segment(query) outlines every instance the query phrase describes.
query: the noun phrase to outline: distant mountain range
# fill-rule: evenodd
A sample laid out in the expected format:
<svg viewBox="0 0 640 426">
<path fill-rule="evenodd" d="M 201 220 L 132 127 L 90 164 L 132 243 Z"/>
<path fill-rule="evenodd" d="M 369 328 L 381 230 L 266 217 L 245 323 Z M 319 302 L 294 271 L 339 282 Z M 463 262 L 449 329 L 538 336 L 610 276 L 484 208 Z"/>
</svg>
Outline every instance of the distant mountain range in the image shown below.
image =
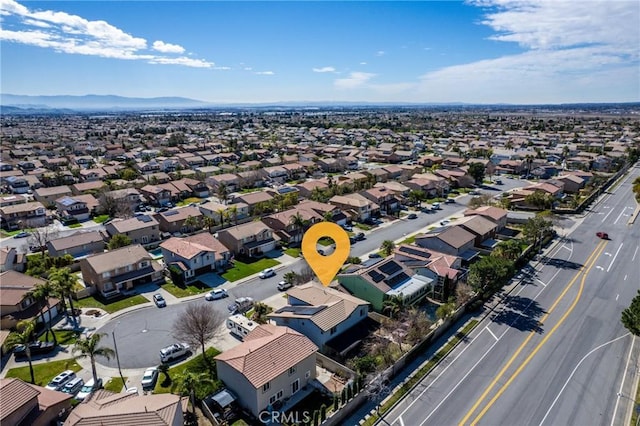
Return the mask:
<svg viewBox="0 0 640 426">
<path fill-rule="evenodd" d="M 529 108 L 535 107 L 568 108 L 632 106 L 638 107 L 638 103 L 580 104 L 550 105 L 470 104 L 458 102 L 445 103 L 371 102 L 296 101 L 284 102 L 258 103 L 213 103 L 181 97 L 165 97 L 143 98 L 126 97 L 113 95 L 84 95 L 80 96 L 64 95 L 40 96 L 5 94 L 0 94 L 0 114 L 71 114 L 79 112 L 115 112 L 138 111 L 170 111 L 181 110 L 235 108 L 278 108 L 282 109 L 293 108 L 313 109 L 328 108 L 398 107 L 419 108 L 431 107 L 472 108 L 516 108 L 520 107 Z"/>
</svg>

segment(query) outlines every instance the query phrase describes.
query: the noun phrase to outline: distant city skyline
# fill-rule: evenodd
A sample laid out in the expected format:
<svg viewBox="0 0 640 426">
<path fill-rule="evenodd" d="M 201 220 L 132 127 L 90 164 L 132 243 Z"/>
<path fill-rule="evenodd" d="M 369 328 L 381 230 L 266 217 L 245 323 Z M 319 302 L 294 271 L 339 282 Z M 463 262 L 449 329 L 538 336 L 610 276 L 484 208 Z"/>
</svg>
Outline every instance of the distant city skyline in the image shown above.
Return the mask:
<svg viewBox="0 0 640 426">
<path fill-rule="evenodd" d="M 211 103 L 315 102 L 529 104 L 640 102 L 640 1 L 607 0 L 573 1 L 494 0 L 385 2 L 381 1 L 314 2 L 190 1 L 68 1 L 24 2 L 0 0 L 0 92 L 21 95 L 113 95 L 142 98 L 161 97 L 183 97 Z"/>
</svg>

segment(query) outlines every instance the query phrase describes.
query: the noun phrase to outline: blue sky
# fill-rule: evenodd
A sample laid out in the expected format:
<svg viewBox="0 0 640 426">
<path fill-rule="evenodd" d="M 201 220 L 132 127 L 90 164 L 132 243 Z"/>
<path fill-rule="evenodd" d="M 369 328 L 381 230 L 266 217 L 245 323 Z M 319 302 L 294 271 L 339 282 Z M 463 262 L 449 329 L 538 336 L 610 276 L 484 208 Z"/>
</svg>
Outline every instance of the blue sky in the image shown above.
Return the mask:
<svg viewBox="0 0 640 426">
<path fill-rule="evenodd" d="M 271 2 L 229 1 L 28 1 L 0 0 L 0 92 L 23 95 L 63 95 L 108 94 L 135 97 L 181 96 L 215 103 L 299 101 L 520 103 L 529 104 L 583 102 L 640 102 L 640 1 L 557 0 L 549 1 L 519 0 L 427 1 L 388 2 L 376 1 Z"/>
</svg>

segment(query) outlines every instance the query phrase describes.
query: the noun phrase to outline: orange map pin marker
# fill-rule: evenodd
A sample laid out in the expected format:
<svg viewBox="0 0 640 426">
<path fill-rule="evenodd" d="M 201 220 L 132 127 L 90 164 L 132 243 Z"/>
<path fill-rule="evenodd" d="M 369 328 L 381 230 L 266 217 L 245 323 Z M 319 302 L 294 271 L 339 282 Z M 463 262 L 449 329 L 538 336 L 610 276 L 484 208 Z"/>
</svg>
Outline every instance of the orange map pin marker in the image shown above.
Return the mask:
<svg viewBox="0 0 640 426">
<path fill-rule="evenodd" d="M 348 234 L 341 227 L 334 223 L 330 222 L 321 222 L 312 226 L 305 232 L 302 242 L 302 252 L 304 257 L 323 285 L 328 286 L 342 266 L 348 257 L 350 252 L 350 242 Z M 327 256 L 321 255 L 317 249 L 317 242 L 324 237 L 330 237 L 335 243 L 335 249 L 333 253 Z"/>
</svg>

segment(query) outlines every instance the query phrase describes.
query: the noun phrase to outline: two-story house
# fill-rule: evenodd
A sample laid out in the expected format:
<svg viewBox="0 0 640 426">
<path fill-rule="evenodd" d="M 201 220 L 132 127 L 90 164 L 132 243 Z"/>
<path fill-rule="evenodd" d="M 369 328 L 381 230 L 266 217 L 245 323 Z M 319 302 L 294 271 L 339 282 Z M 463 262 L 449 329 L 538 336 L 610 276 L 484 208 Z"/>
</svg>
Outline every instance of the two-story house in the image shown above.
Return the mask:
<svg viewBox="0 0 640 426">
<path fill-rule="evenodd" d="M 148 203 L 158 206 L 165 206 L 169 204 L 172 200 L 172 195 L 170 190 L 163 187 L 159 185 L 145 185 L 139 190 L 142 195 L 150 202 Z"/>
<path fill-rule="evenodd" d="M 139 215 L 132 218 L 126 219 L 115 219 L 108 223 L 105 228 L 110 237 L 119 234 L 125 235 L 131 240 L 133 244 L 140 244 L 144 246 L 151 246 L 159 243 L 161 239 L 161 233 L 159 224 L 153 215 Z"/>
<path fill-rule="evenodd" d="M 379 205 L 359 194 L 351 194 L 347 195 L 334 195 L 329 201 L 329 203 L 338 207 L 353 220 L 362 222 L 372 217 L 376 216 L 379 212 Z"/>
<path fill-rule="evenodd" d="M 338 337 L 366 319 L 369 311 L 369 303 L 351 295 L 313 282 L 291 288 L 287 292 L 288 305 L 268 314 L 268 318 L 280 326 L 286 326 L 295 330 L 308 337 L 315 345 L 319 347 L 321 352 L 325 352 L 325 344 Z"/>
<path fill-rule="evenodd" d="M 471 215 L 469 216 L 465 216 L 455 221 L 456 226 L 460 226 L 475 236 L 474 245 L 477 248 L 481 248 L 487 250 L 494 248 L 498 243 L 495 239 L 497 232 L 497 225 L 492 221 L 480 215 Z"/>
<path fill-rule="evenodd" d="M 223 271 L 226 268 L 231 257 L 230 251 L 211 234 L 205 232 L 183 238 L 173 237 L 160 244 L 163 256 L 164 263 L 171 269 L 175 270 L 175 273 L 180 274 L 183 281 L 188 283 L 196 280 L 199 275 L 209 272 Z"/>
<path fill-rule="evenodd" d="M 455 256 L 461 257 L 465 262 L 469 262 L 478 256 L 478 252 L 473 249 L 475 241 L 475 235 L 459 226 L 451 226 L 444 228 L 437 228 L 425 234 L 417 235 L 415 239 L 416 245 L 439 252 Z"/>
<path fill-rule="evenodd" d="M 245 336 L 243 342 L 215 357 L 218 377 L 237 397 L 240 404 L 257 418 L 263 410 L 295 395 L 316 378 L 316 353 L 318 348 L 309 338 L 290 328 L 268 324 L 259 326 Z"/>
<path fill-rule="evenodd" d="M 192 206 L 188 206 L 182 208 L 169 210 L 167 211 L 155 214 L 155 218 L 159 224 L 160 232 L 179 233 L 187 233 L 202 229 L 202 219 L 203 215 L 198 207 Z"/>
<path fill-rule="evenodd" d="M 242 255 L 250 257 L 258 257 L 276 248 L 277 243 L 272 229 L 264 223 L 256 221 L 247 223 L 218 231 L 218 239 L 235 255 Z"/>
<path fill-rule="evenodd" d="M 297 206 L 291 209 L 269 215 L 262 218 L 262 222 L 274 230 L 276 234 L 284 243 L 290 244 L 297 244 L 301 243 L 304 232 L 312 225 L 323 220 L 323 216 L 311 209 L 299 208 Z M 304 224 L 295 223 L 298 219 L 303 221 Z"/>
<path fill-rule="evenodd" d="M 60 257 L 69 254 L 75 259 L 79 259 L 90 255 L 104 252 L 105 248 L 105 242 L 102 234 L 97 231 L 80 231 L 68 236 L 49 240 L 46 245 L 48 252 L 51 257 Z"/>
<path fill-rule="evenodd" d="M 72 196 L 65 196 L 55 200 L 56 209 L 62 221 L 75 220 L 79 222 L 85 221 L 90 218 L 90 212 L 86 202 Z"/>
<path fill-rule="evenodd" d="M 37 201 L 0 207 L 0 226 L 5 229 L 12 230 L 33 227 L 39 227 L 44 226 L 47 222 L 47 212 L 43 204 Z"/>
<path fill-rule="evenodd" d="M 219 225 L 224 222 L 226 224 L 234 224 L 238 221 L 240 221 L 249 217 L 249 205 L 240 202 L 229 205 L 221 204 L 213 201 L 209 201 L 199 205 L 199 209 L 204 216 L 211 218 L 215 221 L 216 225 Z"/>
<path fill-rule="evenodd" d="M 237 196 L 231 200 L 231 204 L 240 203 L 240 202 L 249 205 L 249 210 L 251 215 L 258 214 L 262 211 L 264 211 L 264 208 L 261 209 L 260 206 L 264 206 L 270 204 L 274 200 L 274 196 L 267 191 L 259 191 L 245 194 L 241 194 Z"/>
<path fill-rule="evenodd" d="M 63 185 L 64 186 L 47 187 L 36 189 L 34 192 L 34 200 L 41 202 L 45 206 L 55 206 L 56 200 L 63 197 L 73 195 L 69 186 Z"/>
<path fill-rule="evenodd" d="M 50 310 L 46 310 L 46 306 L 42 306 L 30 295 L 30 291 L 39 285 L 45 284 L 44 280 L 34 277 L 13 270 L 9 270 L 4 272 L 0 273 L 0 329 L 10 329 L 16 326 L 19 321 L 34 319 L 38 322 L 41 321 L 40 312 L 44 309 L 45 319 L 55 318 L 58 314 L 58 308 L 59 300 L 53 297 L 49 298 Z"/>
<path fill-rule="evenodd" d="M 57 423 L 63 414 L 71 410 L 73 396 L 59 391 L 52 390 L 14 378 L 1 378 L 0 383 L 0 392 L 8 401 L 0 405 L 0 415 L 3 425 L 17 425 L 46 426 Z"/>
<path fill-rule="evenodd" d="M 386 215 L 392 214 L 400 209 L 400 202 L 394 192 L 388 190 L 384 187 L 374 187 L 360 192 L 358 193 L 379 206 L 381 214 Z"/>
<path fill-rule="evenodd" d="M 507 218 L 508 212 L 504 209 L 492 206 L 481 206 L 475 209 L 466 210 L 464 213 L 465 216 L 479 215 L 484 217 L 490 220 L 497 225 L 497 229 L 496 230 L 498 233 L 506 227 L 507 223 Z"/>
<path fill-rule="evenodd" d="M 15 270 L 20 272 L 24 271 L 25 266 L 26 262 L 26 257 L 22 254 L 17 253 L 16 247 L 9 247 L 5 246 L 0 248 L 0 272 L 11 270 Z"/>
<path fill-rule="evenodd" d="M 405 307 L 417 303 L 433 291 L 434 280 L 418 273 L 391 258 L 380 260 L 374 260 L 358 265 L 354 265 L 342 273 L 337 275 L 338 282 L 353 295 L 370 303 L 375 312 L 383 312 L 386 299 L 397 297 L 401 298 Z"/>
<path fill-rule="evenodd" d="M 151 256 L 140 244 L 127 246 L 100 254 L 96 254 L 80 260 L 80 266 L 84 283 L 92 293 L 96 293 L 105 298 L 116 297 L 123 291 L 132 289 L 139 284 L 164 282 L 163 268 L 159 263 L 153 260 Z"/>
</svg>

